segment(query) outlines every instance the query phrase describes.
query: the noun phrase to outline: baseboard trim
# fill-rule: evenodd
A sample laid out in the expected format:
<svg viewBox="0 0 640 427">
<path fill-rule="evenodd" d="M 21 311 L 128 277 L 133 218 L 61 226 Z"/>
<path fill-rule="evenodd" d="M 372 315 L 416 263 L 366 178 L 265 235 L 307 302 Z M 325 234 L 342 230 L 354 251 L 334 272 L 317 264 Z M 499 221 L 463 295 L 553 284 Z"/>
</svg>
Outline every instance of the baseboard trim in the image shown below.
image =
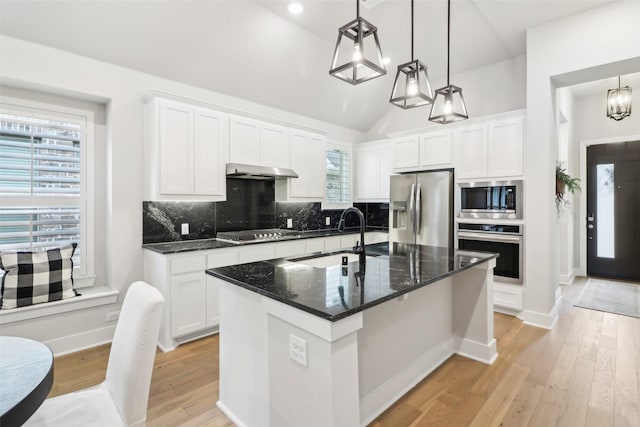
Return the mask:
<svg viewBox="0 0 640 427">
<path fill-rule="evenodd" d="M 454 341 L 454 351 L 458 354 L 465 357 L 490 365 L 497 359 L 498 355 L 496 348 L 497 345 L 494 337 L 489 344 L 484 344 L 469 339 L 457 338 Z"/>
<path fill-rule="evenodd" d="M 246 425 L 239 420 L 219 399 L 216 403 L 216 406 L 238 427 L 246 427 Z"/>
<path fill-rule="evenodd" d="M 575 270 L 572 269 L 568 274 L 560 274 L 559 280 L 560 284 L 565 285 L 571 285 L 574 280 L 576 276 Z"/>
<path fill-rule="evenodd" d="M 548 313 L 535 312 L 530 310 L 524 310 L 519 317 L 523 322 L 525 324 L 549 330 L 552 330 L 557 322 L 559 310 L 562 298 L 560 297 L 556 299 L 554 306 L 550 312 Z"/>
<path fill-rule="evenodd" d="M 454 354 L 453 347 L 454 338 L 449 338 L 425 353 L 392 378 L 386 382 L 360 401 L 360 422 L 362 426 L 368 425 L 393 404 L 451 356 Z"/>
<path fill-rule="evenodd" d="M 113 340 L 116 324 L 84 332 L 78 334 L 70 335 L 46 341 L 43 342 L 50 347 L 55 357 L 71 353 L 109 343 Z"/>
<path fill-rule="evenodd" d="M 493 307 L 494 312 L 496 312 L 516 317 L 519 317 L 522 312 L 521 310 L 518 310 L 500 306 L 494 305 L 494 309 Z"/>
</svg>

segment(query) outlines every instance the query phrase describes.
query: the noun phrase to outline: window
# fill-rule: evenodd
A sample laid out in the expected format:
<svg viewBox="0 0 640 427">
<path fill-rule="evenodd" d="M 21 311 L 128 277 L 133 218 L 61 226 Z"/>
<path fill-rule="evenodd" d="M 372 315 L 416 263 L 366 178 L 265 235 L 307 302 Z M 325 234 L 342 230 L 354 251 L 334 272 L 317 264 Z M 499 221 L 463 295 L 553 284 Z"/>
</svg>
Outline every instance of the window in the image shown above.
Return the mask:
<svg viewBox="0 0 640 427">
<path fill-rule="evenodd" d="M 326 200 L 327 208 L 342 208 L 351 204 L 351 155 L 352 151 L 351 146 L 333 143 L 328 143 L 326 151 Z"/>
<path fill-rule="evenodd" d="M 92 196 L 86 189 L 91 187 L 87 173 L 92 133 L 91 128 L 93 117 L 91 112 L 66 111 L 54 111 L 57 107 L 39 105 L 36 109 L 31 102 L 27 108 L 20 100 L 3 101 L 0 105 L 0 250 L 44 250 L 72 242 L 78 243 L 74 258 L 74 279 L 77 288 L 89 285 L 93 282 L 93 248 L 87 247 L 92 221 Z"/>
</svg>

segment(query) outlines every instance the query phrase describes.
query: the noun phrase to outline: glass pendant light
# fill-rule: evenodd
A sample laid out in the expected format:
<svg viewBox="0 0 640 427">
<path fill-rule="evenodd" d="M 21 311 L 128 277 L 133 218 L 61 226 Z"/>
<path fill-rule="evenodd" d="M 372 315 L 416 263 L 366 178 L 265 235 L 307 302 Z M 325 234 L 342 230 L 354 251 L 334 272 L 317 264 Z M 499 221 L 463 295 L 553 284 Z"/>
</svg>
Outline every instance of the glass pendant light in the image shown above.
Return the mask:
<svg viewBox="0 0 640 427">
<path fill-rule="evenodd" d="M 414 0 L 411 0 L 411 61 L 398 66 L 395 80 L 390 99 L 391 103 L 401 108 L 406 109 L 423 106 L 433 103 L 433 94 L 426 66 L 418 60 L 414 60 Z"/>
<path fill-rule="evenodd" d="M 385 75 L 386 71 L 377 33 L 377 28 L 360 16 L 360 1 L 356 0 L 357 8 L 357 15 L 356 19 L 339 28 L 339 33 L 329 74 L 354 85 Z M 375 56 L 370 58 L 367 54 L 375 50 Z"/>
<path fill-rule="evenodd" d="M 446 86 L 436 90 L 436 96 L 429 115 L 429 120 L 438 123 L 445 124 L 457 121 L 468 119 L 468 116 L 461 88 L 450 84 L 450 28 L 451 0 L 448 0 L 448 17 L 447 26 L 448 30 L 447 39 L 447 84 Z"/>
<path fill-rule="evenodd" d="M 631 115 L 631 103 L 632 91 L 630 86 L 620 87 L 620 76 L 618 76 L 618 88 L 608 90 L 607 97 L 607 117 L 608 117 L 616 121 L 620 121 L 626 117 Z"/>
</svg>

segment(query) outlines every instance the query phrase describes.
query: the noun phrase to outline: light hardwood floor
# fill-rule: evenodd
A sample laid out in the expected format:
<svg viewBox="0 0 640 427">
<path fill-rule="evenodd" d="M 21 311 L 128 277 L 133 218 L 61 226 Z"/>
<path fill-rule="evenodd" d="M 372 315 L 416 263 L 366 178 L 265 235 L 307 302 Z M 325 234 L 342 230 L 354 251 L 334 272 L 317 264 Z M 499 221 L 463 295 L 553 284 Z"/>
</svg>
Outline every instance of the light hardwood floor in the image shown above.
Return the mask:
<svg viewBox="0 0 640 427">
<path fill-rule="evenodd" d="M 556 328 L 549 331 L 525 325 L 517 318 L 495 313 L 495 335 L 498 341 L 499 359 L 490 366 L 454 355 L 372 423 L 371 427 L 436 426 L 599 426 L 640 426 L 640 319 L 578 308 L 571 306 L 585 283 L 578 278 L 573 285 L 564 287 L 561 312 Z M 179 347 L 172 353 L 157 353 L 151 386 L 147 426 L 230 426 L 234 425 L 216 407 L 218 391 L 218 336 L 212 336 Z M 99 347 L 56 358 L 52 396 L 96 384 L 103 380 L 108 356 L 109 346 Z"/>
</svg>

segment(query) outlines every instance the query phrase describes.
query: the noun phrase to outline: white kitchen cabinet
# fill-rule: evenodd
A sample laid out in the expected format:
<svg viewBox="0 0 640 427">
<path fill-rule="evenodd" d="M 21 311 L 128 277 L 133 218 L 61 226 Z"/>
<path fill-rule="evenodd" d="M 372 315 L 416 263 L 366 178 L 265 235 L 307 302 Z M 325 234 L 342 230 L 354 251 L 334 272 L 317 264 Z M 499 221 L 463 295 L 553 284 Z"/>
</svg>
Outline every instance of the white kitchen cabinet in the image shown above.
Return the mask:
<svg viewBox="0 0 640 427">
<path fill-rule="evenodd" d="M 146 119 L 147 123 L 146 148 L 145 200 L 224 200 L 226 192 L 225 169 L 228 141 L 228 116 L 223 113 L 164 98 L 152 97 L 146 105 Z"/>
<path fill-rule="evenodd" d="M 460 149 L 460 156 L 458 168 L 456 170 L 457 178 L 483 178 L 487 177 L 487 128 L 486 124 L 481 124 L 462 128 L 458 130 Z"/>
<path fill-rule="evenodd" d="M 289 128 L 240 116 L 231 116 L 229 126 L 229 162 L 233 163 L 290 168 L 290 157 Z"/>
<path fill-rule="evenodd" d="M 355 176 L 356 190 L 356 201 L 376 201 L 389 199 L 389 192 L 391 169 L 392 162 L 391 157 L 392 148 L 390 142 L 376 142 L 357 144 L 354 150 L 355 154 L 356 172 Z"/>
<path fill-rule="evenodd" d="M 399 169 L 415 168 L 419 167 L 420 156 L 419 155 L 420 145 L 419 136 L 415 135 L 396 139 L 393 143 L 393 169 Z"/>
<path fill-rule="evenodd" d="M 213 278 L 213 277 L 205 274 L 206 290 L 206 322 L 205 326 L 208 328 L 217 327 L 219 324 L 219 316 L 220 312 L 219 305 L 219 293 L 217 284 Z"/>
<path fill-rule="evenodd" d="M 284 127 L 270 124 L 262 123 L 260 127 L 260 164 L 264 166 L 269 166 L 281 168 L 290 168 L 290 130 Z"/>
<path fill-rule="evenodd" d="M 276 196 L 277 200 L 293 200 L 320 201 L 324 199 L 326 188 L 326 163 L 325 142 L 324 137 L 314 134 L 298 131 L 291 131 L 290 142 L 290 166 L 300 177 L 276 181 Z"/>
<path fill-rule="evenodd" d="M 457 131 L 460 147 L 458 167 L 456 171 L 457 177 L 461 179 L 470 179 L 474 178 L 489 179 L 509 177 L 521 177 L 524 173 L 524 117 L 521 113 L 515 116 L 486 121 L 485 123 L 462 127 Z"/>
<path fill-rule="evenodd" d="M 489 123 L 488 130 L 487 169 L 487 175 L 490 177 L 503 177 L 523 175 L 523 163 L 524 117 L 510 118 Z"/>
<path fill-rule="evenodd" d="M 172 276 L 170 280 L 171 294 L 170 308 L 171 310 L 171 337 L 177 337 L 187 335 L 205 328 L 207 325 L 207 317 L 206 308 L 207 296 L 206 281 L 202 271 Z"/>
<path fill-rule="evenodd" d="M 260 122 L 252 119 L 236 116 L 231 116 L 229 122 L 229 159 L 230 163 L 260 165 Z"/>
<path fill-rule="evenodd" d="M 451 165 L 453 161 L 452 157 L 453 147 L 451 135 L 451 131 L 445 130 L 443 131 L 429 132 L 420 136 L 420 166 L 447 166 Z"/>
</svg>

